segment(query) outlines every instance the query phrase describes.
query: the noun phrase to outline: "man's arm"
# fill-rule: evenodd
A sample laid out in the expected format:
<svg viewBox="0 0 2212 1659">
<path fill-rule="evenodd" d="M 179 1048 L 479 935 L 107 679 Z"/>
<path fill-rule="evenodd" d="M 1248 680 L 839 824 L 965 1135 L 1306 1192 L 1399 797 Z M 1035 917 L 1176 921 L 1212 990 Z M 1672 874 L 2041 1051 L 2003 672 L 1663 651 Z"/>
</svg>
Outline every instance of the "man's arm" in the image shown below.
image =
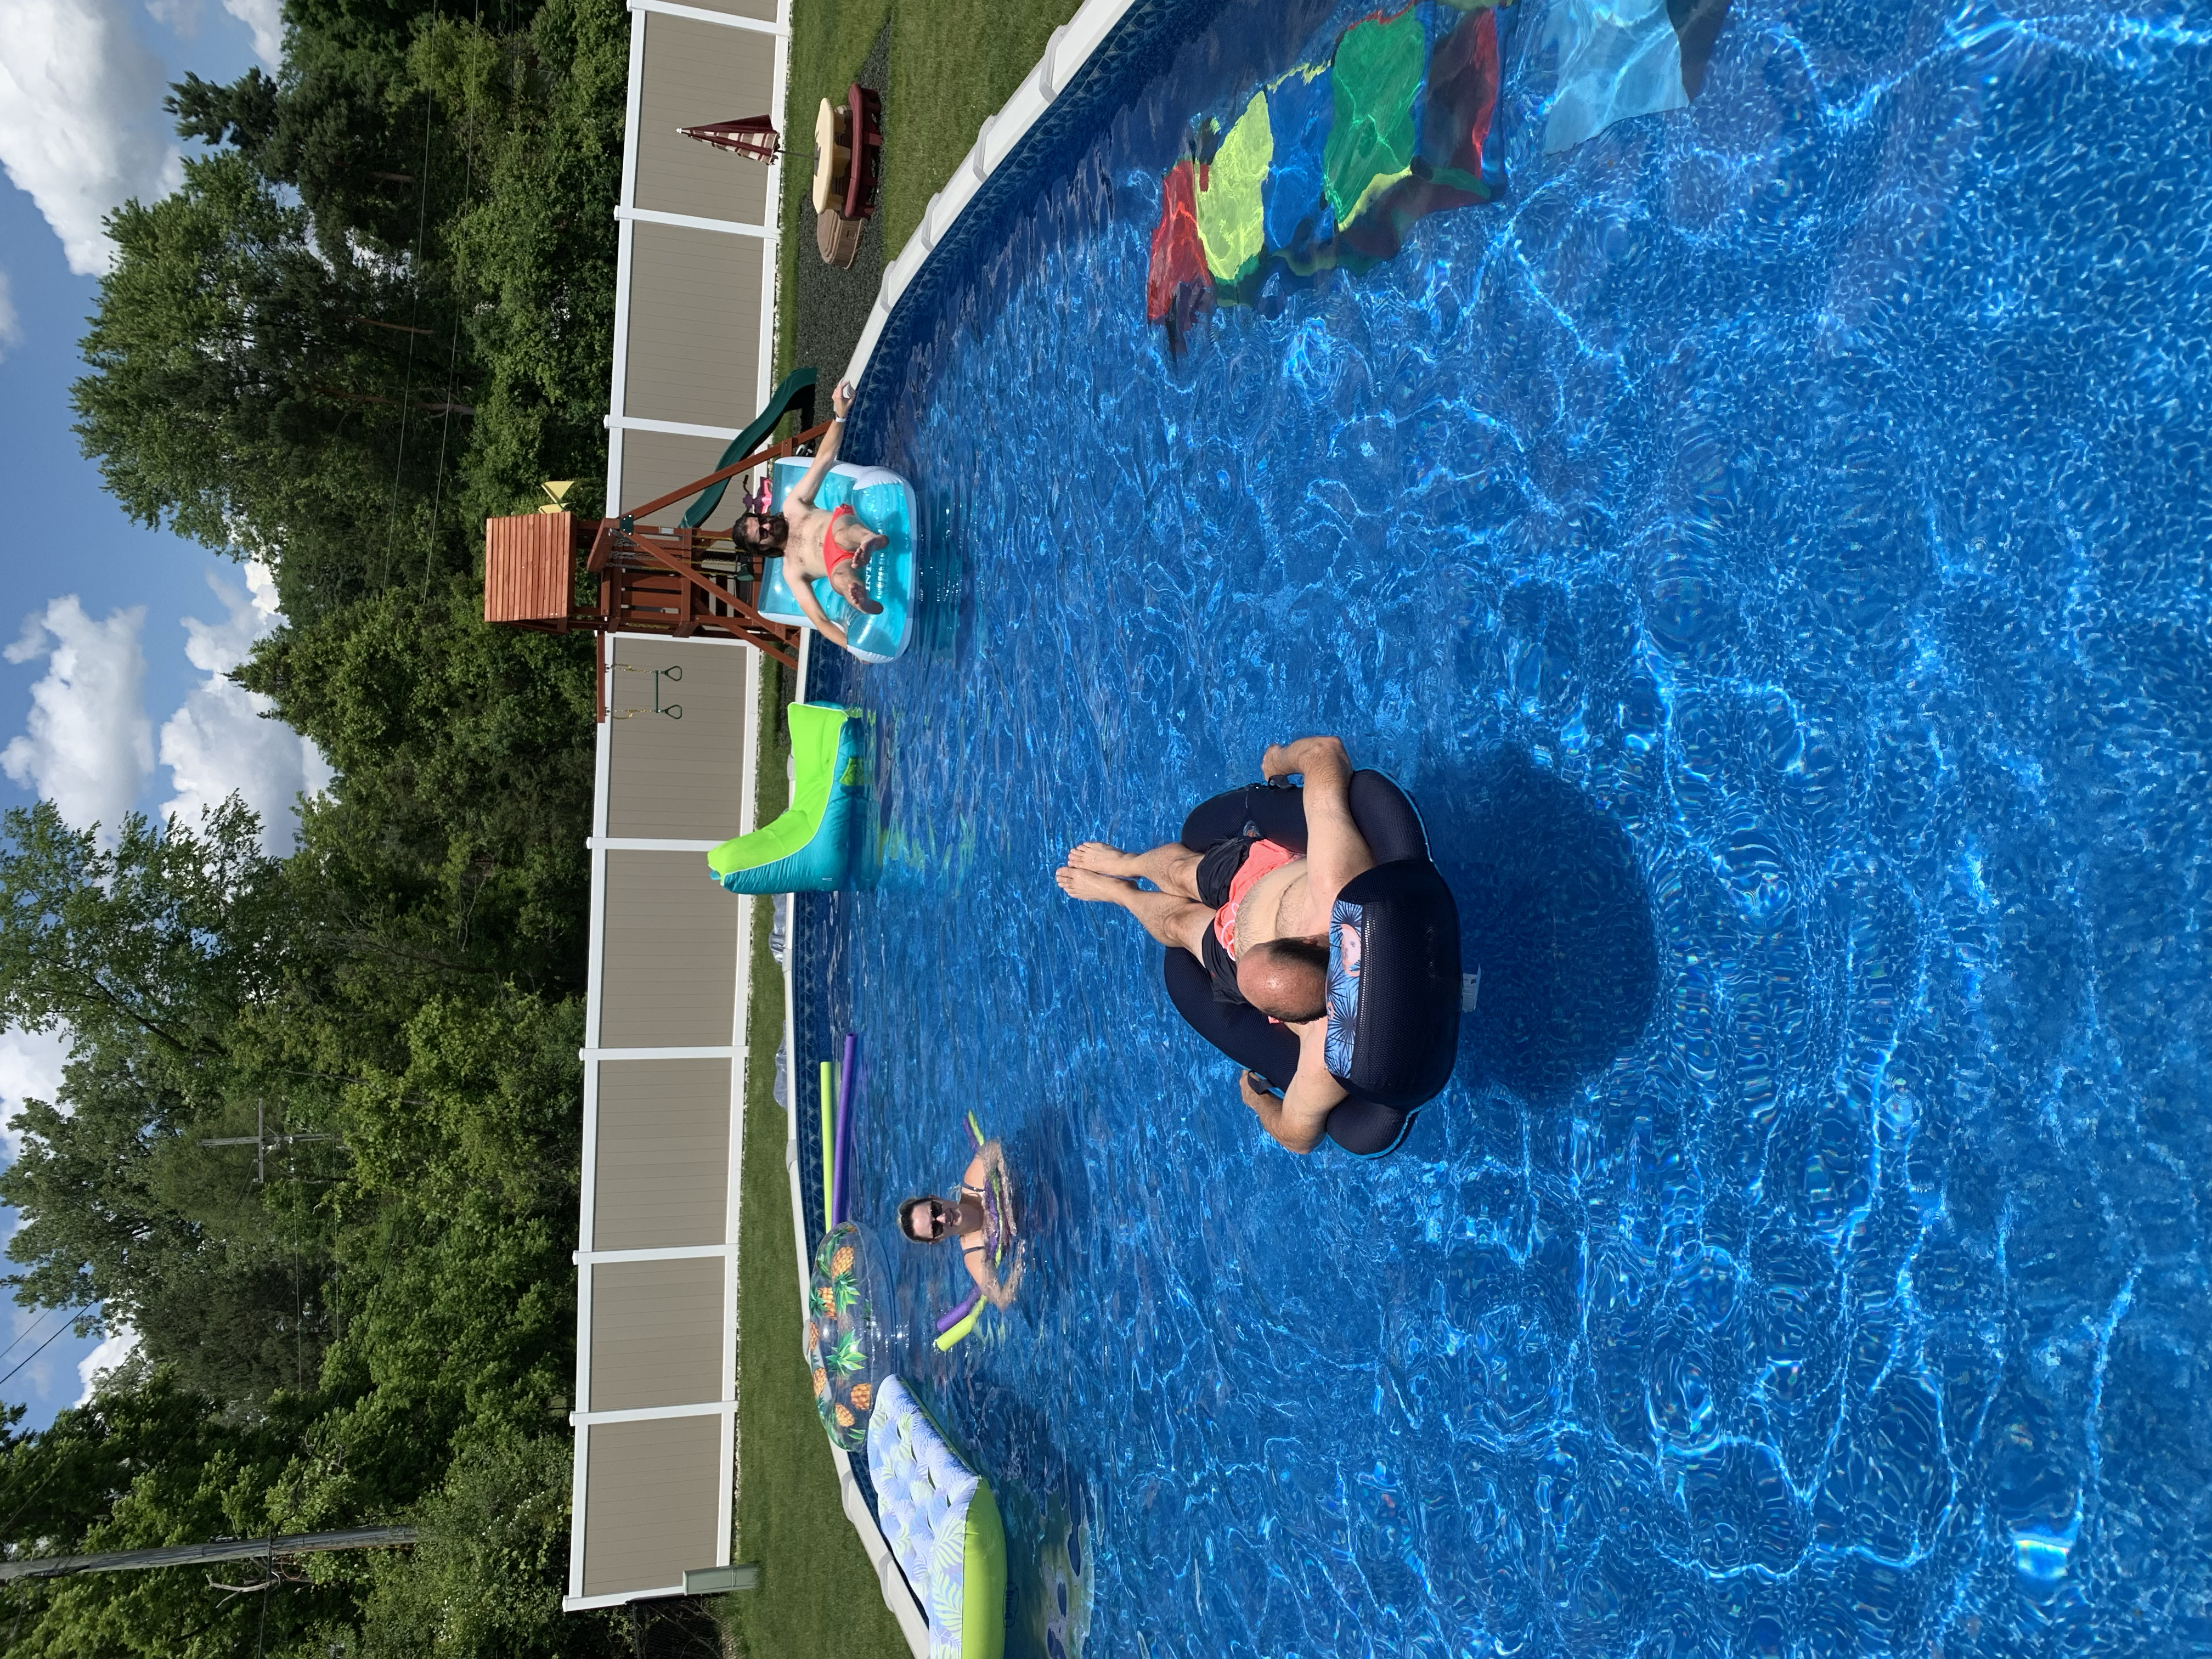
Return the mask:
<svg viewBox="0 0 2212 1659">
<path fill-rule="evenodd" d="M 842 647 L 848 647 L 845 631 L 828 618 L 813 592 L 813 582 L 803 577 L 789 584 L 794 599 L 817 631 Z"/>
<path fill-rule="evenodd" d="M 1302 738 L 1288 745 L 1272 745 L 1262 757 L 1263 775 L 1272 781 L 1295 773 L 1304 775 L 1303 799 L 1308 838 L 1307 915 L 1300 927 L 1284 926 L 1282 933 L 1310 935 L 1326 930 L 1334 900 L 1346 884 L 1375 865 L 1371 852 L 1354 823 L 1349 807 L 1348 787 L 1352 768 L 1341 741 L 1334 737 L 1318 736 Z"/>
<path fill-rule="evenodd" d="M 1302 1155 L 1310 1152 L 1322 1138 L 1328 1116 L 1346 1097 L 1346 1090 L 1327 1069 L 1323 1054 L 1327 1017 L 1295 1028 L 1300 1042 L 1300 1061 L 1288 1089 L 1281 1097 L 1255 1085 L 1253 1073 L 1246 1072 L 1240 1076 L 1240 1094 L 1269 1133 L 1288 1150 Z"/>
<path fill-rule="evenodd" d="M 836 459 L 846 418 L 853 400 L 850 385 L 841 385 L 833 394 L 834 419 L 819 441 L 812 464 L 790 495 L 811 507 L 814 505 L 816 494 Z"/>
</svg>

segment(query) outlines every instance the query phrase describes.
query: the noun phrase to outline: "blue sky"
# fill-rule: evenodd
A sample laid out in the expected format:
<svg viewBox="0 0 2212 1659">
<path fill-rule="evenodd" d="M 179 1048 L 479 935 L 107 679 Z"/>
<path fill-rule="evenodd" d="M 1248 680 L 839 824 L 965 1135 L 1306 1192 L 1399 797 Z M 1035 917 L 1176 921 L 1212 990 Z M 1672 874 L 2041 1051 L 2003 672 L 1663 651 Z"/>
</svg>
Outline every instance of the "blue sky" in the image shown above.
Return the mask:
<svg viewBox="0 0 2212 1659">
<path fill-rule="evenodd" d="M 75 823 L 112 824 L 124 810 L 186 814 L 236 788 L 270 820 L 272 845 L 289 844 L 289 802 L 326 775 L 316 757 L 223 676 L 276 621 L 265 580 L 226 557 L 125 519 L 73 434 L 68 387 L 82 371 L 76 351 L 107 256 L 100 218 L 124 198 L 151 199 L 175 184 L 179 145 L 159 106 L 167 84 L 187 71 L 224 81 L 278 53 L 277 0 L 0 0 L 0 483 L 17 523 L 0 547 L 0 805 L 51 797 Z M 56 1326 L 58 1316 L 0 1304 L 0 1400 L 28 1404 L 34 1427 L 81 1396 L 92 1342 L 65 1334 L 22 1364 Z M 25 1095 L 51 1096 L 62 1053 L 57 1039 L 0 1032 L 0 1118 Z M 14 1136 L 0 1137 L 0 1160 L 14 1157 Z M 0 1209 L 0 1231 L 13 1233 L 15 1216 Z"/>
</svg>

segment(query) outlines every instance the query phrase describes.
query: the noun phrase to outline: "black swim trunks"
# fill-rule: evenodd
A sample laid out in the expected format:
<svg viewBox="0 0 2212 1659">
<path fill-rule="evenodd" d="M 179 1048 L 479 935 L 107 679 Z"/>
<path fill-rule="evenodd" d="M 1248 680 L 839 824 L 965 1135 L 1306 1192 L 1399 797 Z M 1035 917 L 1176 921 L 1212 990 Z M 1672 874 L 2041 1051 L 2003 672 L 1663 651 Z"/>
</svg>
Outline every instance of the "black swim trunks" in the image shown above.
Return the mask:
<svg viewBox="0 0 2212 1659">
<path fill-rule="evenodd" d="M 1194 878 L 1200 902 L 1216 911 L 1229 902 L 1231 884 L 1254 846 L 1265 838 L 1256 833 L 1228 837 L 1218 842 L 1202 855 Z M 1247 1001 L 1237 987 L 1237 962 L 1221 944 L 1212 925 L 1207 927 L 1201 942 L 1200 959 L 1212 981 L 1216 1001 L 1243 1005 Z"/>
</svg>

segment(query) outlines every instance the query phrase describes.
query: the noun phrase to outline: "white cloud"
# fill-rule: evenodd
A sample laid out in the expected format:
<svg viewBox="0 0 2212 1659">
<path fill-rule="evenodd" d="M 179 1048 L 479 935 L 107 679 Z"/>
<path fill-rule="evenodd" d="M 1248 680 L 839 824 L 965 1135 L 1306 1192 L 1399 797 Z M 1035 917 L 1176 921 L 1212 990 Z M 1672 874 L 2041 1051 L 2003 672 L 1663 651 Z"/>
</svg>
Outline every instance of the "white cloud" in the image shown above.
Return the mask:
<svg viewBox="0 0 2212 1659">
<path fill-rule="evenodd" d="M 105 1374 L 126 1361 L 137 1348 L 139 1339 L 137 1331 L 127 1325 L 116 1328 L 79 1361 L 77 1368 L 83 1391 L 75 1403 L 78 1407 L 90 1403 Z"/>
<path fill-rule="evenodd" d="M 271 69 L 277 67 L 282 55 L 283 27 L 281 0 L 222 0 L 225 12 L 246 24 L 252 32 L 255 53 Z"/>
<path fill-rule="evenodd" d="M 146 11 L 180 39 L 191 40 L 197 35 L 202 13 L 199 0 L 147 0 Z"/>
<path fill-rule="evenodd" d="M 167 190 L 180 177 L 179 158 L 159 108 L 166 78 L 160 62 L 137 33 L 123 0 L 0 0 L 0 163 L 14 184 L 29 194 L 63 243 L 72 270 L 91 276 L 106 271 L 114 255 L 101 220 L 127 198 L 149 198 Z"/>
<path fill-rule="evenodd" d="M 270 700 L 244 689 L 228 678 L 257 641 L 279 624 L 274 582 L 264 566 L 247 564 L 246 592 L 212 571 L 208 582 L 229 614 L 219 624 L 185 618 L 187 659 L 207 676 L 161 729 L 160 761 L 170 769 L 175 794 L 161 810 L 195 823 L 201 811 L 236 793 L 260 816 L 264 843 L 274 854 L 288 851 L 295 836 L 295 797 L 322 791 L 332 773 L 314 744 L 267 714 Z"/>
<path fill-rule="evenodd" d="M 13 304 L 10 281 L 5 270 L 0 269 L 0 357 L 4 357 L 6 351 L 21 343 L 23 336 L 19 316 Z"/>
<path fill-rule="evenodd" d="M 105 621 L 94 622 L 74 594 L 58 599 L 26 619 L 22 635 L 3 654 L 14 664 L 46 658 L 48 672 L 33 686 L 33 706 L 26 732 L 0 750 L 0 769 L 18 783 L 55 802 L 65 821 L 80 829 L 98 823 L 111 840 L 153 770 L 151 726 L 143 704 L 146 665 L 140 638 L 145 613 L 143 606 L 112 611 Z"/>
<path fill-rule="evenodd" d="M 34 1033 L 8 1030 L 0 1031 L 0 1160 L 11 1164 L 21 1152 L 21 1139 L 12 1119 L 27 1097 L 52 1103 L 60 1088 L 63 1066 L 68 1056 L 69 1035 L 64 1030 Z"/>
</svg>

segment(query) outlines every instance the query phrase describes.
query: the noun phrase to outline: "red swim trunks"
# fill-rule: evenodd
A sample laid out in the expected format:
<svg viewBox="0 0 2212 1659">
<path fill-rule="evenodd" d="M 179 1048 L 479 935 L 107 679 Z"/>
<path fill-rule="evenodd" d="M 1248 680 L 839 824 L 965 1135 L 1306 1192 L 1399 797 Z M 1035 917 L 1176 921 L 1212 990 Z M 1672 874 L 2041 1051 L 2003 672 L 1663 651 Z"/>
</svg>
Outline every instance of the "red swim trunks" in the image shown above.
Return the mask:
<svg viewBox="0 0 2212 1659">
<path fill-rule="evenodd" d="M 858 516 L 850 504 L 841 504 L 833 510 L 823 537 L 823 551 L 826 575 L 834 572 L 839 564 L 854 559 L 857 554 L 838 544 L 834 539 L 836 526 L 842 518 Z"/>
<path fill-rule="evenodd" d="M 1243 902 L 1252 887 L 1266 876 L 1300 855 L 1273 842 L 1264 839 L 1253 842 L 1231 879 L 1225 902 L 1218 907 L 1212 930 L 1218 942 L 1233 960 L 1237 955 L 1236 921 Z"/>
</svg>

